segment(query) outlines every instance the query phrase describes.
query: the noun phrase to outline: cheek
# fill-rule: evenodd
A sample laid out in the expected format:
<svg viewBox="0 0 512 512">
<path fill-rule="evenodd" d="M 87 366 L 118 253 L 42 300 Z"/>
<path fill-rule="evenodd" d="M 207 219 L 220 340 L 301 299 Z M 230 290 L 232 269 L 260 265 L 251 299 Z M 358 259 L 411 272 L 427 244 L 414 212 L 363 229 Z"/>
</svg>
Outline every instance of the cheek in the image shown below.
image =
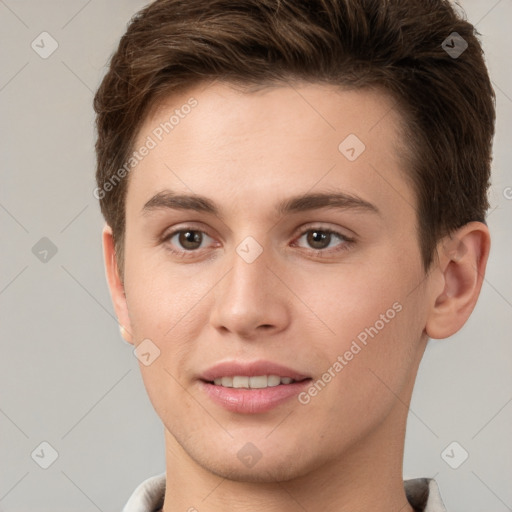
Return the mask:
<svg viewBox="0 0 512 512">
<path fill-rule="evenodd" d="M 187 285 L 188 279 L 178 278 L 167 271 L 156 269 L 147 264 L 137 265 L 133 261 L 126 275 L 126 292 L 129 312 L 136 344 L 143 343 L 149 339 L 157 348 L 157 357 L 147 367 L 141 360 L 139 367 L 148 396 L 155 410 L 171 431 L 178 429 L 181 424 L 180 415 L 175 415 L 176 407 L 185 415 L 189 409 L 193 410 L 194 404 L 190 396 L 184 390 L 183 385 L 186 380 L 183 373 L 190 370 L 189 357 L 196 347 L 194 340 L 200 339 L 200 326 L 203 322 L 198 305 L 198 299 L 201 295 L 199 290 Z"/>
<path fill-rule="evenodd" d="M 308 350 L 312 355 L 312 365 L 324 372 L 325 379 L 337 383 L 332 386 L 346 404 L 359 397 L 365 397 L 365 403 L 373 403 L 386 395 L 393 396 L 386 384 L 394 391 L 402 387 L 414 362 L 424 325 L 421 287 L 417 288 L 420 278 L 415 268 L 399 268 L 388 263 L 382 266 L 357 270 L 340 268 L 339 273 L 328 277 L 315 279 L 315 292 L 304 287 L 300 292 L 310 307 L 318 315 L 316 335 L 309 328 Z"/>
<path fill-rule="evenodd" d="M 139 336 L 160 338 L 163 342 L 177 331 L 186 328 L 190 328 L 192 319 L 198 315 L 190 315 L 191 311 L 197 312 L 196 307 L 208 290 L 208 282 L 202 279 L 198 279 L 193 266 L 173 268 L 161 254 L 159 250 L 154 250 L 155 256 L 150 251 L 144 252 L 133 249 L 126 261 L 125 273 L 126 281 L 125 288 L 132 327 Z"/>
<path fill-rule="evenodd" d="M 320 372 L 300 399 L 309 417 L 314 417 L 319 424 L 325 425 L 325 442 L 331 450 L 339 448 L 339 432 L 343 431 L 352 442 L 365 435 L 385 418 L 394 407 L 402 408 L 401 403 L 407 403 L 408 385 L 418 349 L 418 332 L 417 323 L 409 316 L 415 312 L 408 304 L 395 302 L 382 309 L 374 304 L 359 311 L 357 317 L 340 317 L 338 324 L 338 336 L 329 343 L 325 339 L 322 346 L 315 349 L 316 360 L 311 356 Z"/>
<path fill-rule="evenodd" d="M 318 324 L 331 338 L 328 345 L 332 346 L 332 340 L 346 341 L 356 337 L 378 322 L 377 326 L 381 331 L 384 323 L 386 327 L 396 316 L 398 305 L 393 308 L 394 303 L 403 301 L 407 287 L 406 282 L 394 279 L 392 270 L 388 267 L 386 271 L 377 269 L 340 266 L 336 268 L 332 267 L 329 272 L 318 273 L 313 280 L 308 276 L 295 281 L 297 294 L 318 318 Z M 313 281 L 315 286 L 310 286 Z"/>
<path fill-rule="evenodd" d="M 180 384 L 186 381 L 185 373 L 190 370 L 190 358 L 198 346 L 196 342 L 201 338 L 201 332 L 208 320 L 201 298 L 206 296 L 212 285 L 207 279 L 198 279 L 192 268 L 186 270 L 182 267 L 178 272 L 161 259 L 153 262 L 133 249 L 126 261 L 126 294 L 129 314 L 136 344 L 148 339 L 156 345 L 158 356 L 149 366 L 139 363 L 142 377 L 149 397 L 158 413 L 164 417 L 171 404 L 181 403 L 184 408 L 190 399 L 184 392 Z"/>
</svg>

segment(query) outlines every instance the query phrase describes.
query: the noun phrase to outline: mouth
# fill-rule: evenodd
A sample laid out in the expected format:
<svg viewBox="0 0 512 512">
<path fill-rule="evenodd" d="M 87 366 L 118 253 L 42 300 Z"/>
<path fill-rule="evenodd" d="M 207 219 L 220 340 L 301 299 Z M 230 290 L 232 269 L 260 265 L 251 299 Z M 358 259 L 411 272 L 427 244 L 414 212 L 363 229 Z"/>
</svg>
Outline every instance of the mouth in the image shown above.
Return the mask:
<svg viewBox="0 0 512 512">
<path fill-rule="evenodd" d="M 212 381 L 203 381 L 216 386 L 220 386 L 225 388 L 246 389 L 263 389 L 283 385 L 287 385 L 312 379 L 308 378 L 297 380 L 290 377 L 286 377 L 275 375 L 243 376 L 239 374 L 234 376 L 217 377 Z"/>
<path fill-rule="evenodd" d="M 246 414 L 254 414 L 267 412 L 283 404 L 301 392 L 312 381 L 312 377 L 278 364 L 266 361 L 241 362 L 237 361 L 226 361 L 213 366 L 199 376 L 200 385 L 202 390 L 212 402 L 231 412 Z"/>
<path fill-rule="evenodd" d="M 303 374 L 293 369 L 274 362 L 262 360 L 251 361 L 243 362 L 245 361 L 228 360 L 219 363 L 209 368 L 198 376 L 201 380 L 226 387 L 247 388 L 270 387 L 282 384 L 288 384 L 294 381 L 300 381 L 310 377 L 310 375 Z"/>
</svg>

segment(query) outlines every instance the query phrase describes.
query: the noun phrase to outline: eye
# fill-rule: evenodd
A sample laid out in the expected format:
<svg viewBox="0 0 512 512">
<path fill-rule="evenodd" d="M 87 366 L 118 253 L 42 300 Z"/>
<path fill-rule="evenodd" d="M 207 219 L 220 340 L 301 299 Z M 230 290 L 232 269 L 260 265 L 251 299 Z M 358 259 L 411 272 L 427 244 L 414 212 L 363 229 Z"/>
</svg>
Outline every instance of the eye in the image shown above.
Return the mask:
<svg viewBox="0 0 512 512">
<path fill-rule="evenodd" d="M 204 248 L 203 242 L 211 242 L 212 238 L 203 231 L 197 229 L 187 228 L 182 228 L 184 229 L 175 230 L 164 237 L 163 241 L 168 243 L 170 252 L 182 254 L 188 252 L 192 252 Z"/>
<path fill-rule="evenodd" d="M 317 256 L 324 256 L 341 251 L 349 249 L 355 241 L 340 233 L 329 228 L 317 227 L 304 230 L 292 245 L 307 249 Z M 186 226 L 182 228 L 174 230 L 163 237 L 162 240 L 167 250 L 176 255 L 183 257 L 192 257 L 197 255 L 210 245 L 215 240 L 205 232 L 190 226 Z M 305 246 L 300 240 L 305 239 Z"/>
<path fill-rule="evenodd" d="M 327 228 L 315 227 L 307 230 L 302 233 L 297 240 L 299 241 L 304 238 L 307 245 L 318 255 L 325 253 L 335 252 L 348 249 L 353 242 L 353 240 L 338 232 Z M 299 243 L 298 243 L 298 247 L 305 247 Z"/>
</svg>

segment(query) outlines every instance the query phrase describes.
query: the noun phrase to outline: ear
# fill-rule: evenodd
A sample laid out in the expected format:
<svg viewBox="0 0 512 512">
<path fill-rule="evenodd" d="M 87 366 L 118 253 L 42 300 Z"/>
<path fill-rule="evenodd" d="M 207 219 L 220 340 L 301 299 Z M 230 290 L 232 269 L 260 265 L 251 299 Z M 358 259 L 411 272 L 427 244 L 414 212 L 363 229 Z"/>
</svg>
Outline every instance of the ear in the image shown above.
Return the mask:
<svg viewBox="0 0 512 512">
<path fill-rule="evenodd" d="M 121 334 L 127 342 L 133 344 L 133 340 L 131 324 L 128 312 L 127 303 L 123 284 L 120 277 L 115 250 L 114 240 L 111 227 L 106 223 L 102 233 L 104 261 L 107 281 L 114 307 L 116 315 L 120 323 Z"/>
<path fill-rule="evenodd" d="M 430 310 L 425 329 L 428 336 L 435 339 L 447 338 L 460 330 L 467 320 L 475 307 L 482 285 L 490 249 L 490 235 L 487 226 L 480 222 L 472 222 L 465 225 L 448 237 L 444 238 L 438 245 L 439 267 L 434 271 L 437 275 L 435 280 L 437 289 L 433 292 Z"/>
</svg>

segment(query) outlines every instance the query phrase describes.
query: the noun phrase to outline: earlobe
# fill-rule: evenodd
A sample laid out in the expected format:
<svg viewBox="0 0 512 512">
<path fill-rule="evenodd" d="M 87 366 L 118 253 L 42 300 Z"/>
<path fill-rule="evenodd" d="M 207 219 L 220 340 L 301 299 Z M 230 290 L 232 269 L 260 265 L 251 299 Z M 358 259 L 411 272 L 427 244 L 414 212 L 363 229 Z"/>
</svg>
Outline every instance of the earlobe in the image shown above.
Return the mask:
<svg viewBox="0 0 512 512">
<path fill-rule="evenodd" d="M 133 344 L 133 336 L 131 332 L 131 324 L 128 312 L 124 286 L 120 278 L 119 270 L 115 250 L 115 246 L 111 227 L 107 223 L 103 229 L 102 236 L 104 260 L 106 277 L 117 318 L 118 318 L 120 331 L 122 336 L 128 343 Z"/>
<path fill-rule="evenodd" d="M 438 267 L 434 273 L 439 277 L 442 285 L 432 292 L 431 305 L 425 329 L 429 338 L 440 339 L 446 338 L 458 332 L 468 319 L 474 308 L 481 290 L 490 248 L 490 238 L 489 231 L 486 225 L 480 222 L 472 222 L 465 225 L 450 236 L 443 239 L 438 245 L 439 262 Z"/>
<path fill-rule="evenodd" d="M 133 340 L 131 334 L 124 326 L 120 324 L 119 327 L 121 336 L 127 343 L 132 344 L 133 344 Z"/>
</svg>

